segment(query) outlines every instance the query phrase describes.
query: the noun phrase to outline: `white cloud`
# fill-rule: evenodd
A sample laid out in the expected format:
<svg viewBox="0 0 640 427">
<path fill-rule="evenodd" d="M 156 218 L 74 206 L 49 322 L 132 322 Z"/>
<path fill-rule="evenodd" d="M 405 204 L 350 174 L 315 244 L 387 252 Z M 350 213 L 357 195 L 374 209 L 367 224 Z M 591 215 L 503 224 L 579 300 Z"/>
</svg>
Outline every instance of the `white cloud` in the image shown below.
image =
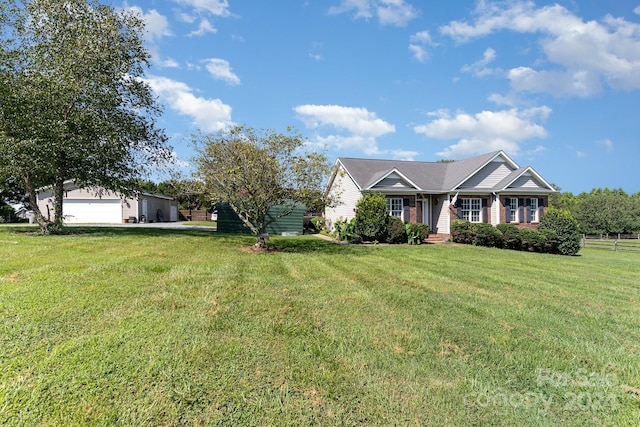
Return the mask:
<svg viewBox="0 0 640 427">
<path fill-rule="evenodd" d="M 511 83 L 511 87 L 516 91 L 542 92 L 554 94 L 556 96 L 574 96 L 587 97 L 602 90 L 599 77 L 594 73 L 587 70 L 570 72 L 566 71 L 536 71 L 527 67 L 518 67 L 509 71 L 507 76 Z"/>
<path fill-rule="evenodd" d="M 497 71 L 486 66 L 494 61 L 496 57 L 496 51 L 492 48 L 487 48 L 483 54 L 483 58 L 470 65 L 465 65 L 460 71 L 470 73 L 477 77 L 482 77 L 493 74 Z"/>
<path fill-rule="evenodd" d="M 446 110 L 440 110 L 427 114 L 435 119 L 428 123 L 414 127 L 414 132 L 436 139 L 445 140 L 458 139 L 457 143 L 448 147 L 437 155 L 447 158 L 456 159 L 489 151 L 502 150 L 517 156 L 521 151 L 520 146 L 524 141 L 534 138 L 544 138 L 547 134 L 545 128 L 536 122 L 536 120 L 545 120 L 551 112 L 550 108 L 544 106 L 522 110 L 513 109 L 498 111 L 485 111 L 472 115 L 462 112 L 458 112 L 453 116 Z"/>
<path fill-rule="evenodd" d="M 595 145 L 596 144 L 602 147 L 608 152 L 612 152 L 614 147 L 613 141 L 612 141 L 609 139 L 605 139 L 603 140 L 595 141 Z"/>
<path fill-rule="evenodd" d="M 164 37 L 173 35 L 169 27 L 169 23 L 167 18 L 154 9 L 153 9 L 146 13 L 138 6 L 126 7 L 126 10 L 133 12 L 142 18 L 145 23 L 145 31 L 144 35 L 145 39 L 148 43 L 155 43 Z"/>
<path fill-rule="evenodd" d="M 179 158 L 178 154 L 174 151 L 172 151 L 169 158 L 167 159 L 167 163 L 170 165 L 177 167 L 181 169 L 188 169 L 191 167 L 191 163 L 190 163 Z"/>
<path fill-rule="evenodd" d="M 543 153 L 547 151 L 547 148 L 543 146 L 539 145 L 534 148 L 535 149 L 528 150 L 524 153 L 527 158 L 531 159 L 535 158 L 539 154 Z"/>
<path fill-rule="evenodd" d="M 539 43 L 552 69 L 548 70 L 537 70 L 522 66 L 513 68 L 509 76 L 513 89 L 549 93 L 562 96 L 588 96 L 598 93 L 602 88 L 602 81 L 610 87 L 618 89 L 640 89 L 640 24 L 608 16 L 599 21 L 585 21 L 558 4 L 539 8 L 531 1 L 500 3 L 480 1 L 475 12 L 476 17 L 473 23 L 454 21 L 440 28 L 441 33 L 459 42 L 464 42 L 500 31 L 510 31 L 529 34 L 537 34 L 541 36 Z M 562 85 L 569 85 L 566 89 L 558 90 Z"/>
<path fill-rule="evenodd" d="M 324 56 L 320 53 L 319 53 L 324 47 L 323 43 L 319 42 L 315 42 L 312 44 L 312 48 L 309 53 L 309 57 L 313 59 L 313 60 L 317 62 L 322 61 L 324 60 Z"/>
<path fill-rule="evenodd" d="M 425 48 L 419 45 L 413 43 L 409 45 L 409 49 L 412 53 L 414 58 L 420 62 L 425 62 L 429 57 L 429 55 Z"/>
<path fill-rule="evenodd" d="M 229 10 L 229 5 L 227 0 L 172 0 L 176 3 L 194 8 L 198 12 L 210 13 L 215 16 L 221 16 L 223 17 L 228 16 L 231 14 Z"/>
<path fill-rule="evenodd" d="M 234 85 L 240 84 L 240 79 L 231 69 L 229 62 L 223 59 L 216 58 L 212 58 L 204 61 L 206 64 L 206 68 L 212 76 L 216 79 L 225 81 L 229 84 Z"/>
<path fill-rule="evenodd" d="M 197 36 L 202 36 L 208 33 L 216 33 L 217 29 L 206 19 L 202 19 L 199 24 L 198 29 L 193 31 L 186 36 L 190 37 Z"/>
<path fill-rule="evenodd" d="M 369 19 L 376 16 L 381 25 L 391 25 L 403 27 L 410 21 L 418 16 L 418 11 L 410 4 L 402 0 L 341 0 L 339 5 L 330 7 L 329 14 L 338 14 L 354 12 L 354 19 Z"/>
<path fill-rule="evenodd" d="M 402 27 L 406 26 L 408 22 L 417 17 L 418 13 L 416 9 L 410 4 L 404 2 L 404 0 L 381 0 L 377 3 L 376 9 L 379 20 L 382 25 L 392 25 Z"/>
<path fill-rule="evenodd" d="M 640 6 L 639 6 L 634 9 L 634 13 L 640 15 Z"/>
<path fill-rule="evenodd" d="M 151 10 L 145 14 L 139 6 L 126 6 L 125 10 L 134 13 L 144 21 L 145 25 L 144 39 L 152 59 L 163 67 L 170 67 L 174 64 L 169 60 L 162 60 L 159 50 L 158 43 L 162 38 L 172 36 L 173 34 L 170 29 L 168 19 L 155 10 Z"/>
<path fill-rule="evenodd" d="M 318 136 L 316 142 L 322 145 L 334 147 L 340 150 L 354 150 L 361 151 L 368 155 L 379 153 L 376 138 L 395 131 L 395 126 L 379 118 L 373 113 L 364 108 L 347 107 L 335 105 L 301 105 L 293 108 L 300 120 L 310 129 L 317 129 L 321 127 L 328 127 L 340 133 L 346 132 L 346 134 L 331 135 L 324 137 Z"/>
<path fill-rule="evenodd" d="M 392 154 L 393 159 L 400 160 L 404 160 L 413 161 L 415 158 L 419 153 L 415 151 L 401 150 L 394 150 L 390 151 L 391 156 Z"/>
<path fill-rule="evenodd" d="M 425 47 L 426 46 L 434 46 L 436 45 L 432 40 L 430 33 L 426 30 L 419 32 L 414 34 L 410 37 L 410 41 L 409 50 L 413 53 L 413 57 L 417 60 L 421 62 L 425 61 L 430 57 Z"/>
<path fill-rule="evenodd" d="M 145 80 L 159 97 L 162 102 L 168 104 L 171 109 L 175 110 L 178 114 L 191 117 L 195 125 L 204 131 L 211 132 L 221 130 L 234 124 L 231 120 L 231 114 L 232 108 L 218 99 L 208 99 L 195 96 L 192 89 L 184 83 L 164 77 L 151 76 Z"/>
<path fill-rule="evenodd" d="M 180 66 L 178 62 L 171 58 L 168 58 L 161 61 L 160 66 L 164 68 L 180 68 Z"/>
</svg>

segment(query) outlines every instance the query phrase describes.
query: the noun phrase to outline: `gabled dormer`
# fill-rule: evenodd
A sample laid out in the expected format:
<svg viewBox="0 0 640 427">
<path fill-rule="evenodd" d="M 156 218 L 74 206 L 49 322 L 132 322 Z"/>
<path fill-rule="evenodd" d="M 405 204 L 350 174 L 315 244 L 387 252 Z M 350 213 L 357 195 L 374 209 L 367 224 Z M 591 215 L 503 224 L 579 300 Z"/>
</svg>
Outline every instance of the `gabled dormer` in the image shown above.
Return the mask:
<svg viewBox="0 0 640 427">
<path fill-rule="evenodd" d="M 410 191 L 420 191 L 420 187 L 395 168 L 394 168 L 375 177 L 366 187 L 367 190 Z"/>
</svg>

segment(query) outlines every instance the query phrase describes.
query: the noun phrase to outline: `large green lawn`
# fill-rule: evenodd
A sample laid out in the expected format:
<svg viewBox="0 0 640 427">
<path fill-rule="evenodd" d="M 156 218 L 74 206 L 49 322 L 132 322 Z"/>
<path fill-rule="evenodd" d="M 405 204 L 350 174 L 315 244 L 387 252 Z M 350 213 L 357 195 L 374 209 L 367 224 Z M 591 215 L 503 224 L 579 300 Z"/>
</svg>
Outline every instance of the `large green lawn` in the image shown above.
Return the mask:
<svg viewBox="0 0 640 427">
<path fill-rule="evenodd" d="M 455 245 L 391 246 L 341 246 L 312 237 L 274 238 L 268 243 L 280 250 L 267 253 L 248 252 L 254 238 L 197 231 L 92 228 L 74 229 L 72 235 L 42 237 L 32 229 L 0 227 L 0 425 L 385 425 L 638 425 L 640 418 L 640 254 L 585 250 L 576 258 Z"/>
</svg>

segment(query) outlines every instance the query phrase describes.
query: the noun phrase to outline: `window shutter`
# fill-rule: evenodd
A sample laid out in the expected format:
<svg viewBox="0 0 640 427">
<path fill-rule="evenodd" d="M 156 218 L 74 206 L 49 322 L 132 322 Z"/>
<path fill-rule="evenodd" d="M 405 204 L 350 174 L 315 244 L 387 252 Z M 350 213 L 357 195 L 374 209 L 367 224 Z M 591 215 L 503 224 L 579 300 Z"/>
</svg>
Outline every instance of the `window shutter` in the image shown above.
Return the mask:
<svg viewBox="0 0 640 427">
<path fill-rule="evenodd" d="M 532 219 L 531 217 L 530 200 L 532 199 L 527 198 L 526 201 L 526 206 L 525 210 L 526 216 L 526 221 L 527 223 L 531 223 Z"/>
<path fill-rule="evenodd" d="M 456 209 L 456 217 L 459 219 L 463 218 L 462 217 L 461 201 L 462 200 L 458 199 L 455 204 L 454 206 Z"/>
<path fill-rule="evenodd" d="M 403 221 L 408 222 L 410 222 L 410 207 L 409 209 L 410 204 L 410 200 L 406 198 L 404 199 L 403 200 L 403 208 L 402 217 Z"/>
<path fill-rule="evenodd" d="M 487 223 L 488 223 L 488 204 L 487 199 L 483 198 L 481 203 L 482 205 L 482 219 L 481 217 L 482 222 Z"/>
<path fill-rule="evenodd" d="M 519 221 L 520 223 L 524 223 L 526 218 L 525 217 L 525 199 L 518 199 L 519 201 L 518 209 L 519 211 Z"/>
<path fill-rule="evenodd" d="M 510 198 L 506 198 L 504 199 L 505 213 L 505 222 L 510 224 L 511 220 Z"/>
</svg>

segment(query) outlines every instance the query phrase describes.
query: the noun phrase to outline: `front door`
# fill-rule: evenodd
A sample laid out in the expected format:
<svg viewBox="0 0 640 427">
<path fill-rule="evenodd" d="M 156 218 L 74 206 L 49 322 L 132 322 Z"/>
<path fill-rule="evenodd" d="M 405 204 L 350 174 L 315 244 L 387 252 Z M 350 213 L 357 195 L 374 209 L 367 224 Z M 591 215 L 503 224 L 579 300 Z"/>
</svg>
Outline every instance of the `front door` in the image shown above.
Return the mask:
<svg viewBox="0 0 640 427">
<path fill-rule="evenodd" d="M 429 207 L 430 201 L 428 200 L 423 200 L 422 203 L 422 222 L 425 224 L 429 225 L 431 229 L 430 218 L 430 212 Z"/>
</svg>

